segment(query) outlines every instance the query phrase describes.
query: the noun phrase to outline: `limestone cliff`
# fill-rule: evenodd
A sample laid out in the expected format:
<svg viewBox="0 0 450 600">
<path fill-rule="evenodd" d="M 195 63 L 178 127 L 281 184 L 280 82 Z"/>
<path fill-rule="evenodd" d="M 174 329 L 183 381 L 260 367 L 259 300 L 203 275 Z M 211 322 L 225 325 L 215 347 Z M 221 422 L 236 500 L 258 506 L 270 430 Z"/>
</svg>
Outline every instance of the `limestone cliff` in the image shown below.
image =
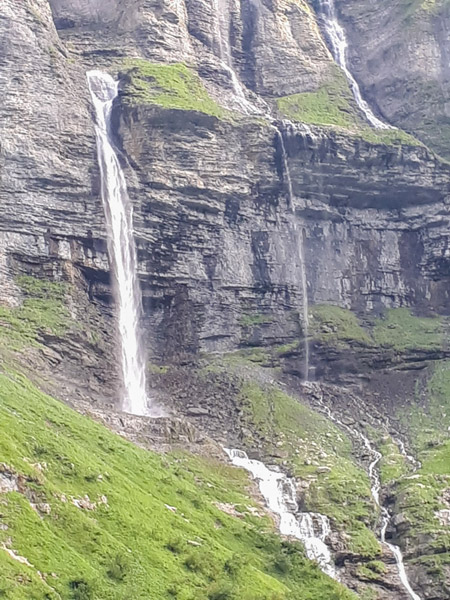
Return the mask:
<svg viewBox="0 0 450 600">
<path fill-rule="evenodd" d="M 364 598 L 406 598 L 391 556 L 372 533 L 379 527 L 366 472 L 371 461 L 357 434 L 364 431 L 385 456 L 383 499 L 396 515 L 388 535 L 403 548 L 411 580 L 424 599 L 444 600 L 449 589 L 448 526 L 445 521 L 450 470 L 435 457 L 447 448 L 448 304 L 450 265 L 450 165 L 432 151 L 445 155 L 446 57 L 445 3 L 405 7 L 403 3 L 336 2 L 349 36 L 352 70 L 375 109 L 390 122 L 407 130 L 374 131 L 365 121 L 323 38 L 317 4 L 299 0 L 22 0 L 4 0 L 0 8 L 0 325 L 6 332 L 29 319 L 29 297 L 42 301 L 43 290 L 31 287 L 30 277 L 64 284 L 65 323 L 36 324 L 37 342 L 25 351 L 4 347 L 1 354 L 32 372 L 40 385 L 86 410 L 86 402 L 113 409 L 119 400 L 114 313 L 93 124 L 85 71 L 101 67 L 120 79 L 120 94 L 113 108 L 114 133 L 132 201 L 152 393 L 220 442 L 233 442 L 293 470 L 299 481 L 301 502 L 333 518 L 333 548 L 345 582 Z M 297 414 L 278 388 L 282 387 L 317 412 L 333 409 L 345 433 L 343 446 L 329 446 L 334 430 L 321 430 L 322 447 L 313 426 L 301 436 L 303 419 L 315 421 L 310 413 L 299 413 L 294 434 L 273 405 Z M 400 439 L 412 453 L 424 453 L 425 471 L 409 472 L 394 441 Z M 307 333 L 317 385 L 300 386 Z M 429 505 L 425 529 L 421 528 L 418 506 L 424 499 L 407 477 L 421 477 Z M 401 467 L 392 475 L 388 460 L 390 453 Z M 350 517 L 335 508 L 340 502 L 352 507 Z M 302 314 L 309 299 L 309 332 Z M 439 474 L 439 485 L 430 482 L 430 472 Z M 345 470 L 335 466 L 345 454 Z M 338 468 L 335 480 L 325 470 Z"/>
</svg>

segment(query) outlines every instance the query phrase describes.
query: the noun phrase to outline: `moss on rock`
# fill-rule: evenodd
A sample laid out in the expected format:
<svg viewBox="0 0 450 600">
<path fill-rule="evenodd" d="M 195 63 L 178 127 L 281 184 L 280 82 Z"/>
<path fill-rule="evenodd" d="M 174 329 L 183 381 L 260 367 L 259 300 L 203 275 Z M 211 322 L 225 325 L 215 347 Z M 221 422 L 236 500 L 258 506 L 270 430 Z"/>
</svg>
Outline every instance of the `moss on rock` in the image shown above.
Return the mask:
<svg viewBox="0 0 450 600">
<path fill-rule="evenodd" d="M 123 68 L 125 75 L 123 90 L 123 103 L 133 106 L 144 104 L 156 104 L 165 108 L 199 112 L 219 118 L 224 118 L 230 114 L 211 98 L 197 73 L 191 68 L 182 63 L 168 64 L 157 64 L 141 59 L 130 59 L 125 62 Z"/>
</svg>

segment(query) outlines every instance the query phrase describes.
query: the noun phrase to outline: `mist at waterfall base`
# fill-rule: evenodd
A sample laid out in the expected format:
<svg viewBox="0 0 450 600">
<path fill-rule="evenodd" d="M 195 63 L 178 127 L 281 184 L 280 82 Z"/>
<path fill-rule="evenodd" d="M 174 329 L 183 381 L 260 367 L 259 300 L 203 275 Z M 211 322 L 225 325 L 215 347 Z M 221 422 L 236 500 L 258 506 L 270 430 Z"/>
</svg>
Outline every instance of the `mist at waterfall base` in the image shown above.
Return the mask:
<svg viewBox="0 0 450 600">
<path fill-rule="evenodd" d="M 348 44 L 345 32 L 338 20 L 334 0 L 318 0 L 321 17 L 322 16 L 325 31 L 331 45 L 331 50 L 335 60 L 344 72 L 351 88 L 357 105 L 364 114 L 368 122 L 376 129 L 396 129 L 378 118 L 377 118 L 367 102 L 363 98 L 359 85 L 349 68 L 347 54 L 348 48 Z"/>
<path fill-rule="evenodd" d="M 296 499 L 296 490 L 294 481 L 282 473 L 271 470 L 262 462 L 249 459 L 245 452 L 235 449 L 224 449 L 235 466 L 241 467 L 249 471 L 258 483 L 261 492 L 269 509 L 279 517 L 279 530 L 282 535 L 291 536 L 301 541 L 304 545 L 308 558 L 316 561 L 323 572 L 337 580 L 337 575 L 330 551 L 325 542 L 330 532 L 329 518 L 318 513 L 300 512 Z"/>
<path fill-rule="evenodd" d="M 137 262 L 133 231 L 132 205 L 129 199 L 124 175 L 111 138 L 111 116 L 113 103 L 118 94 L 118 83 L 110 75 L 93 69 L 86 74 L 96 117 L 95 127 L 98 159 L 101 179 L 101 196 L 106 219 L 108 239 L 108 251 L 113 273 L 113 291 L 118 313 L 118 323 L 123 389 L 123 400 L 122 409 L 126 412 L 137 415 L 150 415 L 150 409 L 146 389 L 146 362 L 140 338 L 141 298 L 136 269 Z"/>
</svg>

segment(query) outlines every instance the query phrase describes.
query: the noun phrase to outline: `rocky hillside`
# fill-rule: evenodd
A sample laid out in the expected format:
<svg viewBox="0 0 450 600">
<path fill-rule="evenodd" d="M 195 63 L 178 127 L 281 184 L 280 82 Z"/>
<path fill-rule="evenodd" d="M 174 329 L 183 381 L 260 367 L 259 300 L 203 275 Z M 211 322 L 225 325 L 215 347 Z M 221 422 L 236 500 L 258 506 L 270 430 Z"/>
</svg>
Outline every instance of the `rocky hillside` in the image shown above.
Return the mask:
<svg viewBox="0 0 450 600">
<path fill-rule="evenodd" d="M 0 558 L 7 574 L 0 590 L 6 598 L 172 598 L 261 599 L 316 598 L 409 599 L 390 548 L 381 539 L 382 512 L 373 495 L 373 452 L 380 452 L 381 504 L 391 514 L 385 538 L 402 550 L 409 582 L 421 600 L 445 600 L 450 595 L 450 412 L 449 287 L 450 263 L 450 167 L 447 161 L 447 2 L 336 2 L 337 15 L 349 38 L 349 64 L 374 112 L 398 129 L 371 129 L 326 44 L 321 2 L 301 0 L 3 0 L 0 9 L 0 330 L 1 389 L 0 407 L 11 433 L 0 453 Z M 120 81 L 112 113 L 113 133 L 133 205 L 150 394 L 172 414 L 160 423 L 121 416 L 116 315 L 91 105 L 86 78 L 88 69 L 106 70 Z M 295 477 L 299 509 L 327 515 L 332 527 L 327 539 L 343 588 L 331 581 L 306 559 L 301 548 L 273 535 L 256 490 L 245 487 L 243 474 L 219 464 L 226 459 L 219 445 L 239 448 Z M 45 391 L 147 449 L 183 452 L 162 457 L 134 447 L 43 395 Z M 139 514 L 128 515 L 129 497 L 141 506 Z M 215 559 L 205 565 L 204 552 L 212 549 Z M 218 459 L 213 464 L 203 457 L 211 452 Z"/>
</svg>

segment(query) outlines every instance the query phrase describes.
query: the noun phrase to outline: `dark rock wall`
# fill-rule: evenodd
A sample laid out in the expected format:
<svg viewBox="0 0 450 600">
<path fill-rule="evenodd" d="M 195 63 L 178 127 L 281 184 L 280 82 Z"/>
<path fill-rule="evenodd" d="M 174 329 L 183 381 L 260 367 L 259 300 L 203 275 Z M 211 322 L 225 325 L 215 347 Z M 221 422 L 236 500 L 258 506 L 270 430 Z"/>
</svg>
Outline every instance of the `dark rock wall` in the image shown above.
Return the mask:
<svg viewBox="0 0 450 600">
<path fill-rule="evenodd" d="M 288 205 L 288 177 L 277 131 L 266 119 L 243 116 L 220 120 L 197 112 L 169 110 L 146 104 L 132 108 L 121 101 L 115 107 L 116 132 L 134 206 L 140 277 L 144 298 L 146 338 L 151 357 L 167 359 L 200 352 L 225 351 L 248 345 L 280 345 L 296 339 L 302 334 L 301 312 L 303 301 L 299 239 L 304 239 L 309 302 L 334 302 L 362 313 L 392 306 L 412 306 L 423 312 L 447 313 L 449 167 L 423 147 L 403 147 L 372 143 L 341 131 L 281 124 L 295 199 L 295 222 Z M 13 0 L 7 0 L 1 5 L 1 94 L 0 271 L 2 300 L 13 304 L 21 301 L 14 277 L 22 272 L 61 278 L 72 278 L 108 321 L 112 314 L 109 274 L 92 117 L 84 71 L 95 66 L 120 73 L 124 56 L 139 56 L 158 61 L 184 61 L 197 67 L 211 96 L 231 110 L 239 108 L 236 91 L 223 62 L 231 62 L 252 91 L 247 97 L 261 107 L 270 96 L 317 89 L 334 67 L 310 6 L 302 2 L 229 2 L 218 5 L 191 0 L 185 2 L 54 0 L 27 0 L 18 7 Z M 262 325 L 249 334 L 248 322 Z"/>
</svg>

